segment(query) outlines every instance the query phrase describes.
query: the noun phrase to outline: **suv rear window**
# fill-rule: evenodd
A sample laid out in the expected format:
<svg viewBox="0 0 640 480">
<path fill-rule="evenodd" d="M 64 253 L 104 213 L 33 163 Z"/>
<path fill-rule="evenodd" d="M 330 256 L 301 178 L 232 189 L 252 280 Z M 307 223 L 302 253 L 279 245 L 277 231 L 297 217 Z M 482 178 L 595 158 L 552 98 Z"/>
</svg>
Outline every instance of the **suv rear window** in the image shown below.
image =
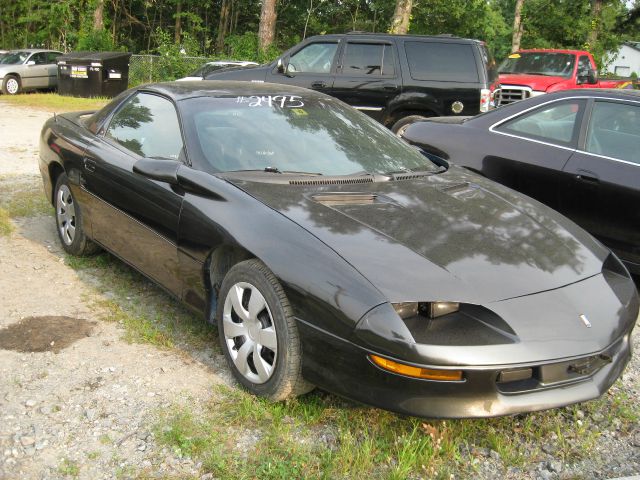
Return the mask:
<svg viewBox="0 0 640 480">
<path fill-rule="evenodd" d="M 479 82 L 478 73 L 472 45 L 466 44 L 414 41 L 408 41 L 404 43 L 411 76 L 414 80 L 429 80 L 455 82 Z"/>
</svg>

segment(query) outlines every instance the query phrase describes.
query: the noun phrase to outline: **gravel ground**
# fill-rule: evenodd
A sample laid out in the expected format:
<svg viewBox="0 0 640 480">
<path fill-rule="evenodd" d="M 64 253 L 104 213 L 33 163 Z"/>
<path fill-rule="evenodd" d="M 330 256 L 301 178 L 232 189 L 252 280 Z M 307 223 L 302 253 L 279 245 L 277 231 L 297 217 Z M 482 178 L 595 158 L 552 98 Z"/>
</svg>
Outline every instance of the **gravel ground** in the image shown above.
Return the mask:
<svg viewBox="0 0 640 480">
<path fill-rule="evenodd" d="M 172 405 L 186 402 L 195 406 L 210 399 L 213 386 L 219 383 L 231 384 L 222 357 L 211 349 L 199 352 L 162 350 L 150 345 L 130 344 L 122 340 L 122 330 L 117 324 L 100 321 L 101 314 L 88 306 L 100 296 L 92 286 L 91 281 L 65 265 L 51 216 L 41 216 L 15 221 L 16 230 L 8 237 L 0 237 L 0 327 L 37 325 L 38 317 L 57 316 L 60 323 L 78 327 L 50 333 L 57 339 L 48 344 L 35 337 L 27 351 L 9 350 L 16 345 L 0 343 L 0 479 L 51 479 L 73 477 L 84 479 L 128 478 L 141 471 L 161 476 L 200 477 L 199 465 L 157 445 L 152 430 L 154 414 Z M 565 464 L 553 443 L 542 446 L 543 453 L 521 468 L 507 468 L 497 452 L 487 449 L 473 448 L 462 454 L 478 468 L 477 478 L 541 479 L 610 478 L 640 474 L 640 425 L 633 426 L 630 433 L 621 431 L 620 421 L 596 412 L 585 418 L 599 434 L 597 452 L 577 464 Z M 51 115 L 32 109 L 7 106 L 0 103 L 0 192 L 12 186 L 41 184 L 37 164 L 38 138 L 42 123 Z M 612 391 L 622 390 L 637 399 L 640 388 L 640 362 L 637 355 Z M 637 333 L 634 338 L 636 352 L 640 351 Z M 73 337 L 73 330 L 83 334 Z M 523 445 L 533 452 L 533 445 Z"/>
</svg>

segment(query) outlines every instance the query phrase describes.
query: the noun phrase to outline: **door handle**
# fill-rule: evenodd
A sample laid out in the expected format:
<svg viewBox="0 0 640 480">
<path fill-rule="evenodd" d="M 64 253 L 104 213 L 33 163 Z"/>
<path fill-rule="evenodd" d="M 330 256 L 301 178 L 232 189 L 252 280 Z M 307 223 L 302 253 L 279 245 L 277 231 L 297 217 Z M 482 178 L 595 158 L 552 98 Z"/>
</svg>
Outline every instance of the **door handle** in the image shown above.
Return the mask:
<svg viewBox="0 0 640 480">
<path fill-rule="evenodd" d="M 397 84 L 386 83 L 382 85 L 383 89 L 389 91 L 393 91 L 397 90 L 398 86 Z"/>
<path fill-rule="evenodd" d="M 585 173 L 587 172 L 583 173 L 576 174 L 576 178 L 580 181 L 587 182 L 585 183 L 597 184 L 599 183 L 599 179 L 596 175 L 591 172 Z"/>
<path fill-rule="evenodd" d="M 96 165 L 95 161 L 88 158 L 84 158 L 83 162 L 84 164 L 84 168 L 89 172 L 94 172 L 96 167 Z"/>
<path fill-rule="evenodd" d="M 326 88 L 326 83 L 323 81 L 315 81 L 311 83 L 311 88 L 317 89 L 320 88 Z"/>
</svg>

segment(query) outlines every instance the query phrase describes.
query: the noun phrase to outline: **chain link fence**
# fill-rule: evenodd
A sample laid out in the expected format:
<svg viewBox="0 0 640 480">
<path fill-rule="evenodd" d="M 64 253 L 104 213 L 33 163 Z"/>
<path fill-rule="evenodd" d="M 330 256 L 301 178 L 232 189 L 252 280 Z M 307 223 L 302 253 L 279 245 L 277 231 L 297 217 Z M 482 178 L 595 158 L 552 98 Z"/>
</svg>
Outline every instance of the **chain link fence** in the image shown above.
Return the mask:
<svg viewBox="0 0 640 480">
<path fill-rule="evenodd" d="M 213 60 L 205 57 L 178 56 L 180 57 L 151 55 L 132 55 L 130 59 L 129 68 L 129 85 L 130 87 L 145 83 L 149 83 L 163 81 L 169 81 L 186 76 L 197 69 L 205 63 Z"/>
</svg>

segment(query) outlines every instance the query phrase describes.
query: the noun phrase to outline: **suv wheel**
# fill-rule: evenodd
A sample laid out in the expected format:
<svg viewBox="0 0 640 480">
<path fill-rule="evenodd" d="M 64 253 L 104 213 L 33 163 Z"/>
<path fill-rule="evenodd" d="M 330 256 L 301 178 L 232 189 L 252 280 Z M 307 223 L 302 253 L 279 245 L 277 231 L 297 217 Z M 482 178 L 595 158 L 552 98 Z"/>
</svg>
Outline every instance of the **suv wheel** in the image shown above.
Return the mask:
<svg viewBox="0 0 640 480">
<path fill-rule="evenodd" d="M 410 125 L 416 122 L 423 121 L 427 119 L 427 117 L 420 115 L 410 115 L 401 118 L 393 124 L 391 129 L 393 133 L 394 133 L 399 137 L 403 137 L 406 130 Z"/>
</svg>

